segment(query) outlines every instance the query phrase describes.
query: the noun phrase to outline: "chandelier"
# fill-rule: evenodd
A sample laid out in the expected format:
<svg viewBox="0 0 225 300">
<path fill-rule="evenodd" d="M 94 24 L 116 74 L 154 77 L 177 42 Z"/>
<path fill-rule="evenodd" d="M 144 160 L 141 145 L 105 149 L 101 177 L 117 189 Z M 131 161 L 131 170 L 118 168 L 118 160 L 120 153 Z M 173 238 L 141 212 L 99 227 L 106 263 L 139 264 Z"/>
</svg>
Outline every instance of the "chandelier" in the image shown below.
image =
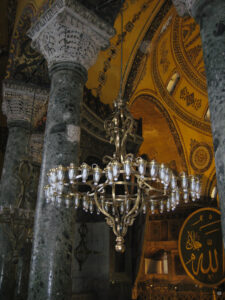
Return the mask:
<svg viewBox="0 0 225 300">
<path fill-rule="evenodd" d="M 75 209 L 82 207 L 85 212 L 101 214 L 105 216 L 106 222 L 113 230 L 116 237 L 116 243 L 115 248 L 117 252 L 125 252 L 124 238 L 127 232 L 129 226 L 132 226 L 138 214 L 142 213 L 144 214 L 149 210 L 153 214 L 173 211 L 178 206 L 200 198 L 200 191 L 201 189 L 199 177 L 193 175 L 189 176 L 184 172 L 178 176 L 168 167 L 163 163 L 159 164 L 154 160 L 148 161 L 140 157 L 136 157 L 131 153 L 127 153 L 126 146 L 129 137 L 133 138 L 136 131 L 136 122 L 129 111 L 125 101 L 121 98 L 122 92 L 122 38 L 121 43 L 121 74 L 120 91 L 118 99 L 114 103 L 114 109 L 111 118 L 107 119 L 104 125 L 106 133 L 110 138 L 110 142 L 115 144 L 115 150 L 113 156 L 105 156 L 103 159 L 104 168 L 100 168 L 96 163 L 90 166 L 84 162 L 77 168 L 73 162 L 68 166 L 61 165 L 49 170 L 48 177 L 49 185 L 45 186 L 45 195 L 47 203 L 53 202 L 59 206 L 63 204 L 68 208 Z M 121 27 L 123 28 L 122 16 L 121 12 Z"/>
</svg>

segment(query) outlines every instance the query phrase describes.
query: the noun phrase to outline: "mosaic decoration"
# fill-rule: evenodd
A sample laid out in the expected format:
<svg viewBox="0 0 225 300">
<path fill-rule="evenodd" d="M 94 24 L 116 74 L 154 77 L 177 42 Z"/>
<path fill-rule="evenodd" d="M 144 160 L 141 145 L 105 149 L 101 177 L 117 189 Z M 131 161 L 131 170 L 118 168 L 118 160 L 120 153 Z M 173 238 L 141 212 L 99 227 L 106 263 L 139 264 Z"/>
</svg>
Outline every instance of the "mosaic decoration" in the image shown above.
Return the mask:
<svg viewBox="0 0 225 300">
<path fill-rule="evenodd" d="M 212 163 L 213 159 L 213 153 L 212 149 L 208 144 L 204 143 L 200 143 L 194 140 L 191 140 L 191 141 L 190 162 L 191 166 L 196 172 L 203 173 L 207 171 L 210 167 Z"/>
<path fill-rule="evenodd" d="M 201 46 L 200 33 L 197 27 L 197 24 L 193 22 L 193 19 L 188 17 L 184 18 L 180 18 L 179 16 L 176 16 L 173 21 L 172 36 L 173 49 L 176 60 L 186 75 L 192 82 L 196 87 L 200 89 L 205 93 L 207 92 L 207 88 L 204 65 L 202 48 Z M 197 40 L 199 44 L 196 45 Z"/>
<path fill-rule="evenodd" d="M 145 3 L 141 6 L 140 10 L 133 15 L 132 20 L 129 20 L 124 26 L 124 30 L 122 34 L 121 33 L 117 35 L 117 39 L 114 45 L 111 42 L 111 46 L 108 51 L 108 56 L 104 62 L 103 65 L 104 65 L 103 70 L 99 71 L 98 78 L 99 84 L 95 91 L 98 97 L 101 93 L 102 87 L 106 84 L 107 78 L 107 71 L 111 68 L 111 64 L 113 59 L 119 53 L 119 49 L 121 42 L 123 36 L 123 41 L 125 41 L 126 36 L 131 33 L 134 27 L 136 22 L 141 18 L 142 13 L 146 11 L 150 4 L 153 0 L 148 0 L 144 2 Z M 134 2 L 132 1 L 132 3 L 136 3 Z"/>
<path fill-rule="evenodd" d="M 153 57 L 151 61 L 151 65 L 152 77 L 157 87 L 164 102 L 184 121 L 188 123 L 192 126 L 197 128 L 203 131 L 211 133 L 211 128 L 210 124 L 195 118 L 185 110 L 178 105 L 176 103 L 171 95 L 169 94 L 161 77 L 158 66 L 158 51 L 157 46 L 160 40 L 160 35 L 157 40 L 153 49 Z M 193 71 L 190 66 L 190 62 L 180 54 L 176 54 L 179 59 L 178 64 L 182 71 L 186 72 L 188 78 L 192 80 L 194 85 L 200 87 L 200 85 L 202 89 L 206 94 L 207 88 L 206 90 L 206 85 L 205 78 L 201 79 L 199 75 L 200 73 L 195 71 L 193 66 Z M 174 23 L 176 24 L 178 17 L 175 18 L 172 24 L 173 28 L 173 36 L 172 38 L 173 42 L 172 48 L 175 53 L 179 50 L 181 42 L 180 39 L 180 35 L 179 31 L 178 31 L 174 30 Z M 186 103 L 190 103 L 191 100 L 195 108 L 200 109 L 200 101 L 197 101 L 197 99 L 193 100 L 188 93 L 184 90 L 181 96 L 185 98 Z M 178 30 L 182 26 L 177 24 L 177 30 Z M 175 44 L 174 39 L 178 39 Z M 177 34 L 174 37 L 174 31 Z"/>
<path fill-rule="evenodd" d="M 142 62 L 142 60 L 146 58 L 146 53 L 142 49 L 142 44 L 145 43 L 149 43 L 152 39 L 155 33 L 159 27 L 163 19 L 168 12 L 172 5 L 172 4 L 171 0 L 169 0 L 164 3 L 154 19 L 151 24 L 144 37 L 141 45 L 138 50 L 131 67 L 126 84 L 124 94 L 124 98 L 127 99 L 131 98 L 132 93 L 134 90 L 134 83 L 138 73 L 139 67 Z"/>
<path fill-rule="evenodd" d="M 26 34 L 31 25 L 31 22 L 33 22 L 47 9 L 51 6 L 54 0 L 50 0 L 43 5 L 37 13 L 33 5 L 29 3 L 24 9 L 17 24 L 12 38 L 7 69 L 6 72 L 6 78 L 14 79 L 16 80 L 44 85 L 49 85 L 50 81 L 49 81 L 47 65 L 42 55 L 35 51 L 31 47 L 31 41 Z"/>
<path fill-rule="evenodd" d="M 188 91 L 187 87 L 183 87 L 185 88 L 181 89 L 180 94 L 180 98 L 181 100 L 185 100 L 187 106 L 191 106 L 190 105 L 196 110 L 198 110 L 201 106 L 201 101 L 202 103 L 201 99 L 199 99 L 195 98 L 195 96 L 193 92 L 191 93 Z"/>
</svg>

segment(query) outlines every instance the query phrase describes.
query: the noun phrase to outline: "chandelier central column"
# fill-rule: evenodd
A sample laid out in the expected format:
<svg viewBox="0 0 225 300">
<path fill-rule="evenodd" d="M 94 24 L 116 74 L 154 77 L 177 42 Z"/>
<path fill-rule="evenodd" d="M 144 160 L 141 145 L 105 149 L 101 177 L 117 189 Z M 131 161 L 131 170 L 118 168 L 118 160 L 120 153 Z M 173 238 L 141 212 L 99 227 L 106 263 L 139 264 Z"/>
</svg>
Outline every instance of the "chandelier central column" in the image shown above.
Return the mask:
<svg viewBox="0 0 225 300">
<path fill-rule="evenodd" d="M 52 7 L 43 14 L 38 21 L 30 30 L 28 34 L 32 38 L 34 48 L 43 54 L 47 61 L 51 80 L 50 96 L 45 133 L 44 147 L 35 220 L 34 237 L 28 299 L 66 300 L 71 298 L 71 270 L 74 233 L 74 210 L 69 210 L 59 202 L 55 205 L 51 203 L 45 203 L 44 192 L 44 187 L 47 183 L 47 176 L 48 170 L 59 165 L 66 165 L 72 161 L 78 164 L 78 155 L 80 139 L 80 108 L 83 97 L 83 87 L 87 78 L 87 71 L 95 62 L 100 50 L 108 47 L 110 37 L 114 34 L 114 30 L 107 25 L 94 14 L 83 6 L 78 1 L 64 0 L 56 0 Z"/>
</svg>

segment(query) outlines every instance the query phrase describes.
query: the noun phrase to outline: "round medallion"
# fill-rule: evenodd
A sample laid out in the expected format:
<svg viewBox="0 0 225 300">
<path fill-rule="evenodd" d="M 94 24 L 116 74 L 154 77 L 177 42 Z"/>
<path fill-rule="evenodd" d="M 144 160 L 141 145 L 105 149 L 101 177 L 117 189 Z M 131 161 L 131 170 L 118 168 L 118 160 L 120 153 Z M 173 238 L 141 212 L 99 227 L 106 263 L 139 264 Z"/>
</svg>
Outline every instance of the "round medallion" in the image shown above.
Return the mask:
<svg viewBox="0 0 225 300">
<path fill-rule="evenodd" d="M 201 284 L 212 287 L 221 284 L 225 279 L 225 266 L 224 251 L 223 247 L 220 214 L 219 210 L 209 207 L 207 208 L 202 208 L 190 214 L 184 223 L 180 231 L 178 245 L 180 258 L 183 266 L 187 274 L 194 280 Z"/>
<path fill-rule="evenodd" d="M 208 170 L 212 162 L 213 156 L 212 150 L 210 146 L 202 143 L 203 144 L 196 144 L 192 147 L 190 155 L 190 163 L 192 168 L 197 172 L 202 173 Z"/>
</svg>

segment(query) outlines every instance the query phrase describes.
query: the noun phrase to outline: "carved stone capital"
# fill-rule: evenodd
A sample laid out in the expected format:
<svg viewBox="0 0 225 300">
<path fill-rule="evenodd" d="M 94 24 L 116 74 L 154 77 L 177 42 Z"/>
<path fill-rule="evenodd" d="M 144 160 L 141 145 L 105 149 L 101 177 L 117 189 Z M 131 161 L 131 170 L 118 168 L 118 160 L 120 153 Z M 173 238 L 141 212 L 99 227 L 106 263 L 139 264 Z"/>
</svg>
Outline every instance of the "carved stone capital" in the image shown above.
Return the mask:
<svg viewBox="0 0 225 300">
<path fill-rule="evenodd" d="M 177 11 L 180 16 L 190 15 L 190 16 L 194 17 L 194 8 L 200 3 L 198 2 L 202 2 L 202 0 L 172 0 L 174 5 L 175 6 Z"/>
<path fill-rule="evenodd" d="M 86 8 L 77 0 L 56 0 L 55 2 L 40 18 L 31 28 L 28 32 L 28 36 L 32 39 L 32 46 L 46 58 L 49 69 L 54 63 L 68 62 L 79 63 L 88 70 L 95 62 L 100 49 L 108 47 L 110 38 L 115 34 L 115 30 Z"/>
<path fill-rule="evenodd" d="M 32 161 L 33 162 L 38 164 L 41 165 L 42 157 L 43 148 L 44 140 L 44 134 L 38 133 L 39 134 L 34 133 L 36 134 L 32 134 L 30 140 L 30 147 L 29 151 Z"/>
<path fill-rule="evenodd" d="M 22 121 L 34 125 L 46 111 L 46 106 L 48 102 L 49 96 L 49 89 L 48 89 L 13 81 L 4 81 L 3 84 L 3 99 L 2 108 L 3 114 L 7 116 L 7 120 L 9 125 L 13 122 Z"/>
</svg>

